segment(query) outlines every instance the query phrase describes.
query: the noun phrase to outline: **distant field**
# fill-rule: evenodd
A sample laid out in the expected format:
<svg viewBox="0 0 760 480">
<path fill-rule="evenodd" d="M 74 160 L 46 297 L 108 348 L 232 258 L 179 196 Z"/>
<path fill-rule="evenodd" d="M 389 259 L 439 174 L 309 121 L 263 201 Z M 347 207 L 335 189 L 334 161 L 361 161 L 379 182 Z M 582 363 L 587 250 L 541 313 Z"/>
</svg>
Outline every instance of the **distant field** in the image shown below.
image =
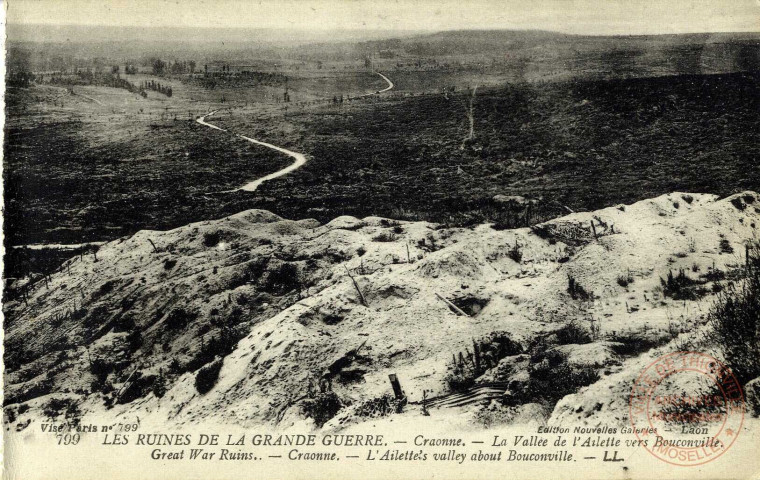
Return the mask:
<svg viewBox="0 0 760 480">
<path fill-rule="evenodd" d="M 388 75 L 399 84 L 421 89 L 411 96 L 402 91 L 334 105 L 328 92 L 334 86 L 352 91 L 380 89 L 385 83 L 374 74 L 318 81 L 303 89 L 320 103 L 263 104 L 243 102 L 244 95 L 231 102 L 234 88 L 209 90 L 171 80 L 175 93 L 171 99 L 150 91 L 147 100 L 123 90 L 101 87 L 76 88 L 77 96 L 45 86 L 7 92 L 6 161 L 6 242 L 10 245 L 38 243 L 75 243 L 112 239 L 143 229 L 166 229 L 251 208 L 264 208 L 289 218 L 313 217 L 325 221 L 340 215 L 377 215 L 462 224 L 499 220 L 500 208 L 491 198 L 498 193 L 536 197 L 580 210 L 633 201 L 676 190 L 726 194 L 743 189 L 760 189 L 760 104 L 759 77 L 747 74 L 703 75 L 636 79 L 559 82 L 543 84 L 519 83 L 479 88 L 474 103 L 476 141 L 461 147 L 467 128 L 463 86 L 453 94 L 419 94 L 450 82 L 445 78 L 414 80 L 414 74 Z M 256 193 L 218 194 L 291 163 L 288 158 L 194 123 L 195 114 L 235 105 L 212 120 L 231 130 L 308 154 L 309 163 L 289 176 L 264 184 Z"/>
<path fill-rule="evenodd" d="M 630 202 L 676 190 L 728 194 L 742 189 L 760 189 L 760 77 L 747 74 L 728 74 L 603 81 L 563 82 L 543 85 L 521 84 L 478 90 L 474 103 L 476 141 L 461 148 L 467 129 L 464 93 L 370 100 L 365 104 L 322 109 L 334 115 L 303 114 L 291 120 L 303 140 L 289 145 L 308 153 L 313 159 L 294 175 L 262 186 L 259 205 L 291 218 L 314 217 L 324 221 L 341 214 L 361 216 L 371 214 L 457 223 L 498 220 L 498 206 L 491 200 L 495 194 L 522 195 L 559 203 L 575 210 L 594 209 L 622 202 Z M 224 121 L 227 127 L 242 131 L 252 127 L 246 117 L 233 114 Z"/>
<path fill-rule="evenodd" d="M 6 205 L 6 240 L 10 245 L 36 243 L 75 243 L 111 239 L 145 228 L 172 228 L 196 219 L 238 211 L 234 205 L 219 205 L 212 192 L 234 188 L 243 180 L 275 171 L 289 162 L 266 149 L 251 149 L 248 143 L 198 125 L 187 115 L 174 121 L 174 114 L 161 108 L 122 90 L 104 88 L 76 89 L 80 94 L 56 100 L 48 97 L 36 102 L 35 97 L 53 96 L 50 89 L 39 87 L 26 91 L 10 91 L 7 100 L 11 112 L 26 109 L 26 115 L 10 115 L 6 127 L 5 165 Z M 105 107 L 86 100 L 86 93 L 110 106 Z M 127 106 L 127 114 L 110 105 Z M 137 107 L 145 109 L 145 113 L 138 113 Z"/>
</svg>

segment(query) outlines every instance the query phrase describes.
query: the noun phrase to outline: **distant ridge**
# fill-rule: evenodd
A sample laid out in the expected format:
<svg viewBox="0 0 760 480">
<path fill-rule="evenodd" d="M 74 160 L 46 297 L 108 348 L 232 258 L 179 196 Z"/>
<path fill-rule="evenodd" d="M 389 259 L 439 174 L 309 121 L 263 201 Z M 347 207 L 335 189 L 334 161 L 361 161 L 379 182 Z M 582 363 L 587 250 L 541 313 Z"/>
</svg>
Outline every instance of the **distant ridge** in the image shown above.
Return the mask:
<svg viewBox="0 0 760 480">
<path fill-rule="evenodd" d="M 694 39 L 713 38 L 760 39 L 760 32 L 741 32 L 629 35 L 588 35 L 537 29 L 468 29 L 439 31 L 342 29 L 332 30 L 268 28 L 227 28 L 107 26 L 64 24 L 60 25 L 42 24 L 21 24 L 9 22 L 6 29 L 9 42 L 36 42 L 49 43 L 68 42 L 81 43 L 88 42 L 150 41 L 214 43 L 218 42 L 280 44 L 332 43 L 381 41 L 394 39 L 429 42 L 445 41 L 480 42 L 508 37 L 534 40 L 560 38 L 635 38 L 664 39 L 673 38 Z"/>
<path fill-rule="evenodd" d="M 151 42 L 155 41 L 172 42 L 212 43 L 223 42 L 298 45 L 296 44 L 329 42 L 328 43 L 360 41 L 407 37 L 420 34 L 420 31 L 392 30 L 314 30 L 268 28 L 205 28 L 183 27 L 146 27 L 130 26 L 124 27 L 106 26 L 30 24 L 14 24 L 9 22 L 6 29 L 9 42 L 30 42 L 55 43 L 64 42 L 81 43 L 134 41 Z"/>
</svg>

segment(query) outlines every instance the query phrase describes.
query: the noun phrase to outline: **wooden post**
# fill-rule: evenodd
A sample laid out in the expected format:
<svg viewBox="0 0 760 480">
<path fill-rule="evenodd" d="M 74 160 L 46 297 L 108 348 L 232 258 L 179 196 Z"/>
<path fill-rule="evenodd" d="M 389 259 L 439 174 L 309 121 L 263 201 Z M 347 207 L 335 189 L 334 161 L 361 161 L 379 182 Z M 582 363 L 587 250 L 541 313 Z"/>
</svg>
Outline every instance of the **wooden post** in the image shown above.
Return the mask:
<svg viewBox="0 0 760 480">
<path fill-rule="evenodd" d="M 393 389 L 396 400 L 401 400 L 406 397 L 403 392 L 402 388 L 396 374 L 389 374 L 389 379 Z"/>
<path fill-rule="evenodd" d="M 407 260 L 409 261 L 406 263 L 411 263 L 410 253 L 408 241 L 406 244 Z"/>
<path fill-rule="evenodd" d="M 750 263 L 750 249 L 749 244 L 745 244 L 745 275 L 749 275 Z"/>
<path fill-rule="evenodd" d="M 598 239 L 596 229 L 593 220 L 590 221 L 593 234 L 595 239 Z"/>
<path fill-rule="evenodd" d="M 425 416 L 429 416 L 430 414 L 427 408 L 427 390 L 423 390 L 423 397 L 422 414 Z"/>
<path fill-rule="evenodd" d="M 465 350 L 467 354 L 467 356 L 470 360 L 470 361 L 473 365 L 473 367 L 477 368 L 475 362 L 474 356 L 472 352 L 470 352 L 466 347 Z"/>
<path fill-rule="evenodd" d="M 531 206 L 531 205 L 529 202 L 526 207 L 526 211 L 525 216 L 526 217 L 525 226 L 528 227 L 530 226 Z"/>
</svg>

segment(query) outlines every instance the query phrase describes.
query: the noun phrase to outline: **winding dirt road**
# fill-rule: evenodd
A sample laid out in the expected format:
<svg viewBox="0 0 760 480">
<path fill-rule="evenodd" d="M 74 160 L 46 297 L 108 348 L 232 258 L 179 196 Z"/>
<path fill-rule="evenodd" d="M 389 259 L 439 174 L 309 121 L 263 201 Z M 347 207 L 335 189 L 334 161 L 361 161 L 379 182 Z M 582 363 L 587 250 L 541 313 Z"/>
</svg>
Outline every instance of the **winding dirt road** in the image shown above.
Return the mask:
<svg viewBox="0 0 760 480">
<path fill-rule="evenodd" d="M 388 84 L 388 85 L 385 89 L 379 90 L 375 92 L 365 94 L 358 97 L 356 98 L 360 98 L 374 95 L 386 92 L 394 88 L 394 86 L 393 82 L 384 75 L 382 73 L 376 72 L 375 73 L 384 79 Z"/>
<path fill-rule="evenodd" d="M 376 72 L 379 76 L 383 78 L 388 84 L 388 86 L 384 89 L 377 92 L 378 93 L 382 93 L 390 90 L 394 88 L 394 86 L 393 82 L 384 75 L 378 72 Z"/>
<path fill-rule="evenodd" d="M 236 190 L 251 191 L 255 191 L 262 183 L 285 175 L 299 168 L 307 162 L 306 155 L 296 152 L 268 143 L 264 142 L 239 134 L 235 135 L 252 143 L 272 149 L 285 154 L 295 159 L 294 163 L 280 170 L 250 182 Z M 226 132 L 226 130 L 215 125 L 209 123 L 205 121 L 206 117 L 211 116 L 218 111 L 215 111 L 200 117 L 196 120 L 199 124 L 221 131 Z"/>
<path fill-rule="evenodd" d="M 264 142 L 239 134 L 235 135 L 254 144 L 263 146 L 285 154 L 291 157 L 295 160 L 292 164 L 282 169 L 247 183 L 241 187 L 233 191 L 245 191 L 254 192 L 262 183 L 288 174 L 296 170 L 302 166 L 308 161 L 304 154 L 296 152 L 268 143 Z M 207 122 L 206 118 L 214 115 L 219 110 L 215 110 L 196 119 L 197 123 L 222 132 L 227 132 L 227 130 L 213 124 Z M 378 94 L 388 91 L 394 88 L 394 84 L 384 75 L 378 72 L 375 72 L 388 83 L 387 87 L 379 91 L 359 96 L 359 98 Z"/>
</svg>

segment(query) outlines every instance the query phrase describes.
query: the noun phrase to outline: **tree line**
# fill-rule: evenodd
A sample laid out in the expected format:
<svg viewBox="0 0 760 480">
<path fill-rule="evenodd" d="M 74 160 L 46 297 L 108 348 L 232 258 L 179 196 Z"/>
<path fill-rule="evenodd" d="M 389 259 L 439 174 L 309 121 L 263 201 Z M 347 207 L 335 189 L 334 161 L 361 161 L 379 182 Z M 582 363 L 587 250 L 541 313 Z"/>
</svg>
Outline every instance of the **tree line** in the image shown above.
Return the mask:
<svg viewBox="0 0 760 480">
<path fill-rule="evenodd" d="M 162 85 L 162 84 L 153 80 L 149 80 L 141 82 L 141 89 L 146 90 L 151 90 L 165 95 L 168 97 L 172 97 L 172 90 L 171 86 L 166 85 Z"/>
<path fill-rule="evenodd" d="M 10 87 L 28 88 L 34 81 L 36 77 L 34 73 L 26 71 L 13 71 L 8 74 L 7 81 L 7 85 Z"/>
<path fill-rule="evenodd" d="M 76 70 L 73 76 L 69 75 L 55 74 L 51 76 L 49 83 L 59 85 L 86 85 L 105 86 L 113 88 L 121 88 L 133 93 L 138 93 L 144 97 L 147 96 L 142 86 L 138 86 L 127 80 L 120 77 L 118 73 L 112 73 L 94 72 L 89 69 L 84 70 Z"/>
<path fill-rule="evenodd" d="M 195 72 L 196 62 L 192 60 L 188 61 L 182 61 L 166 62 L 158 58 L 153 58 L 151 61 L 152 73 L 157 76 L 161 76 L 168 73 L 171 74 L 192 74 Z"/>
</svg>

